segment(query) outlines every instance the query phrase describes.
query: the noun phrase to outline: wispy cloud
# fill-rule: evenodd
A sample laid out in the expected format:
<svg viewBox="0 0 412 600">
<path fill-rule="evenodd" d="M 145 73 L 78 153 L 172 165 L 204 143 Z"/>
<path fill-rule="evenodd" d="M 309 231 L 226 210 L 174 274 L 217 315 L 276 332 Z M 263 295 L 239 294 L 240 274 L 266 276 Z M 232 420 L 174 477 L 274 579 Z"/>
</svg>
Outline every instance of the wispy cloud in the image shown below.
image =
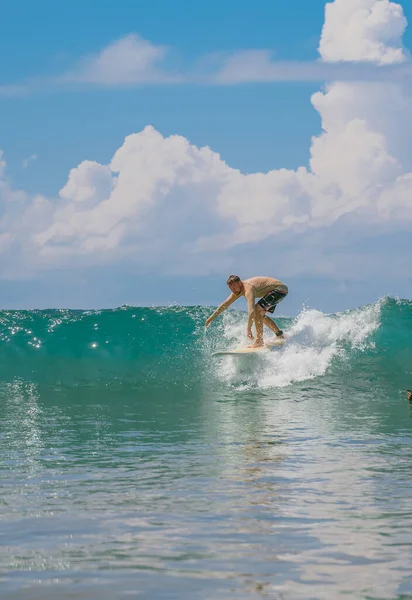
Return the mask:
<svg viewBox="0 0 412 600">
<path fill-rule="evenodd" d="M 29 94 L 30 90 L 29 86 L 26 84 L 17 84 L 15 85 L 12 84 L 8 85 L 0 85 L 0 97 L 21 97 Z"/>
<path fill-rule="evenodd" d="M 82 84 L 93 84 L 113 87 L 146 84 L 152 84 L 162 82 L 174 83 L 180 81 L 177 77 L 162 69 L 162 64 L 169 50 L 164 46 L 157 46 L 135 34 L 130 34 L 112 43 L 94 55 L 84 58 L 67 73 L 58 78 L 63 82 Z"/>
<path fill-rule="evenodd" d="M 216 67 L 204 80 L 217 85 L 229 85 L 246 83 L 297 82 L 311 81 L 315 82 L 328 81 L 371 81 L 400 80 L 412 75 L 411 63 L 384 65 L 380 66 L 366 61 L 328 63 L 323 60 L 313 61 L 279 61 L 272 58 L 272 51 L 260 49 L 255 50 L 240 51 L 227 56 L 223 59 L 215 59 Z"/>
<path fill-rule="evenodd" d="M 28 157 L 22 160 L 22 168 L 26 169 L 29 165 L 31 163 L 37 160 L 38 156 L 37 154 L 33 154 Z"/>
<path fill-rule="evenodd" d="M 173 63 L 177 55 L 171 48 L 153 43 L 135 34 L 127 35 L 111 43 L 96 53 L 82 58 L 66 72 L 56 76 L 31 78 L 21 84 L 0 86 L 0 96 L 6 97 L 23 96 L 32 93 L 59 91 L 69 86 L 71 90 L 79 91 L 91 86 L 117 88 L 147 85 L 174 85 L 185 84 L 217 86 L 260 83 L 346 81 L 403 81 L 412 79 L 412 63 L 406 50 L 393 48 L 389 52 L 387 48 L 375 43 L 357 45 L 357 53 L 338 53 L 339 39 L 334 47 L 331 41 L 330 27 L 323 30 L 320 47 L 321 59 L 316 61 L 284 61 L 275 59 L 271 49 L 238 50 L 232 53 L 210 53 L 183 67 Z M 402 26 L 404 22 L 396 11 L 391 16 L 395 23 L 394 28 Z M 339 21 L 340 36 L 350 35 Z M 339 8 L 338 4 L 329 5 L 329 14 L 334 17 L 330 7 Z M 366 30 L 367 35 L 373 36 L 373 30 Z"/>
</svg>

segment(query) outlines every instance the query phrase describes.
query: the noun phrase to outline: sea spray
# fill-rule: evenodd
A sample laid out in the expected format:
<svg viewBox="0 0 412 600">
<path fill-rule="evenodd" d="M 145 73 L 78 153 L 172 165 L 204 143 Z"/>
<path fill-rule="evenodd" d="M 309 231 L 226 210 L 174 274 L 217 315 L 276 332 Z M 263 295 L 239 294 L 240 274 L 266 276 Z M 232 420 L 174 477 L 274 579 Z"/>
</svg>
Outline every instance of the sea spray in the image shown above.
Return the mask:
<svg viewBox="0 0 412 600">
<path fill-rule="evenodd" d="M 218 372 L 224 380 L 234 383 L 241 381 L 245 386 L 245 374 L 250 385 L 263 388 L 286 386 L 294 382 L 301 381 L 324 375 L 336 357 L 348 355 L 356 349 L 365 349 L 373 347 L 373 333 L 378 329 L 382 301 L 373 305 L 335 315 L 328 315 L 316 310 L 305 309 L 285 327 L 287 344 L 270 352 L 253 356 L 225 358 L 221 368 Z M 245 343 L 244 326 L 230 315 L 226 320 L 224 334 L 229 343 Z"/>
</svg>

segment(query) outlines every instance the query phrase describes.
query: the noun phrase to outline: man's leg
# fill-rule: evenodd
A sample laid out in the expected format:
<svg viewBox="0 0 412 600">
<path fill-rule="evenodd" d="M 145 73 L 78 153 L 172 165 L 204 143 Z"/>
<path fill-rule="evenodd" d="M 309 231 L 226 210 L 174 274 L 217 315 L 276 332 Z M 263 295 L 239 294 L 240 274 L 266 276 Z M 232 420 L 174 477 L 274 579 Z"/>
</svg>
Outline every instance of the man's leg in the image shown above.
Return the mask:
<svg viewBox="0 0 412 600">
<path fill-rule="evenodd" d="M 283 335 L 279 335 L 279 333 L 283 334 L 282 333 L 278 326 L 272 319 L 267 316 L 267 312 L 274 313 L 275 310 L 278 304 L 285 298 L 287 294 L 275 290 L 259 301 L 262 306 L 264 314 L 263 315 L 263 320 L 264 324 L 274 332 L 278 337 L 283 338 Z"/>
<path fill-rule="evenodd" d="M 256 336 L 256 340 L 252 347 L 259 347 L 263 346 L 263 323 L 265 312 L 262 307 L 256 304 L 255 309 L 255 316 Z"/>
<path fill-rule="evenodd" d="M 265 315 L 263 319 L 264 324 L 269 328 L 276 334 L 280 331 L 281 331 L 279 327 L 277 325 L 272 319 Z M 283 334 L 282 336 L 278 336 L 282 338 L 283 338 Z"/>
</svg>

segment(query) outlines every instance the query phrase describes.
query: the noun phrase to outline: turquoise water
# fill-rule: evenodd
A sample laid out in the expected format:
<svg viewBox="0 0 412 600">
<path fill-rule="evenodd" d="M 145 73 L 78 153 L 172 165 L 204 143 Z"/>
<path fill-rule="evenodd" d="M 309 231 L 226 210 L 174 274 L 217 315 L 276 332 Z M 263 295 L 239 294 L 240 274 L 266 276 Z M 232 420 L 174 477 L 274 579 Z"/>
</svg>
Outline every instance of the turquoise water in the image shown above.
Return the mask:
<svg viewBox="0 0 412 600">
<path fill-rule="evenodd" d="M 233 347 L 244 341 L 245 313 L 228 312 L 205 333 L 203 323 L 210 310 L 203 308 L 122 308 L 110 311 L 4 311 L 0 313 L 0 487 L 1 517 L 0 540 L 0 590 L 2 599 L 220 598 L 334 599 L 339 598 L 412 598 L 412 419 L 404 388 L 412 387 L 412 303 L 389 299 L 336 316 L 308 309 L 293 319 L 279 319 L 289 338 L 286 346 L 263 356 L 212 358 L 213 349 Z"/>
</svg>

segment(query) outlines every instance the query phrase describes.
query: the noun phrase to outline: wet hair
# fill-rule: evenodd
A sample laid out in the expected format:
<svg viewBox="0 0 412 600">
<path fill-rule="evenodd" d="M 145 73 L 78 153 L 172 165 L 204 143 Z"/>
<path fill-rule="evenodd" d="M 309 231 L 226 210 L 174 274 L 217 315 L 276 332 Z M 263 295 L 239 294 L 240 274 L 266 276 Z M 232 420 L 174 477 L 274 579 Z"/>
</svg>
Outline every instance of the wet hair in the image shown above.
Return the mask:
<svg viewBox="0 0 412 600">
<path fill-rule="evenodd" d="M 236 275 L 232 275 L 228 278 L 227 283 L 229 285 L 233 283 L 237 283 L 241 281 L 240 277 L 239 277 Z"/>
</svg>

